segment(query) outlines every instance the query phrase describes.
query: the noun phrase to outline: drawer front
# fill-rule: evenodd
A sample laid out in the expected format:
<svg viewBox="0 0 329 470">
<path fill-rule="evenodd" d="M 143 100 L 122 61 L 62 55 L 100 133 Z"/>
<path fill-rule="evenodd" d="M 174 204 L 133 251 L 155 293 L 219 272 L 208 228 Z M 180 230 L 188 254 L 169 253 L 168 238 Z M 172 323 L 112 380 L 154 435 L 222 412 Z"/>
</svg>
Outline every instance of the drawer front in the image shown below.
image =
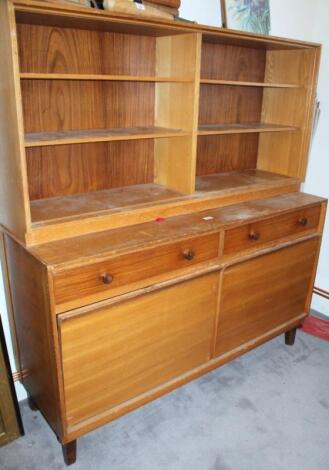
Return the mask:
<svg viewBox="0 0 329 470">
<path fill-rule="evenodd" d="M 216 343 L 216 355 L 224 354 L 250 341 L 255 340 L 264 334 L 305 313 L 307 299 L 313 276 L 313 269 L 316 262 L 319 242 L 317 237 L 304 242 L 264 255 L 259 256 L 227 268 L 223 273 L 223 277 Z"/>
<path fill-rule="evenodd" d="M 209 360 L 216 313 L 219 273 L 213 273 L 124 302 L 100 309 L 75 317 L 68 314 L 59 315 L 58 319 L 63 367 L 64 390 L 68 427 L 72 426 L 87 419 L 100 414 L 148 391 L 204 363 Z"/>
<path fill-rule="evenodd" d="M 77 299 L 81 299 L 81 305 L 85 305 L 83 299 L 96 294 L 103 294 L 103 298 L 107 298 L 112 295 L 129 291 L 129 286 L 134 283 L 175 270 L 189 267 L 218 257 L 219 243 L 219 234 L 216 233 L 150 249 L 120 256 L 90 265 L 76 268 L 58 273 L 54 276 L 54 285 L 56 304 L 65 304 Z"/>
<path fill-rule="evenodd" d="M 241 251 L 250 249 L 285 237 L 294 236 L 299 236 L 310 231 L 315 231 L 318 227 L 320 218 L 321 206 L 316 206 L 303 209 L 271 218 L 242 226 L 232 229 L 226 231 L 225 235 L 224 250 L 224 254 L 233 254 Z"/>
</svg>

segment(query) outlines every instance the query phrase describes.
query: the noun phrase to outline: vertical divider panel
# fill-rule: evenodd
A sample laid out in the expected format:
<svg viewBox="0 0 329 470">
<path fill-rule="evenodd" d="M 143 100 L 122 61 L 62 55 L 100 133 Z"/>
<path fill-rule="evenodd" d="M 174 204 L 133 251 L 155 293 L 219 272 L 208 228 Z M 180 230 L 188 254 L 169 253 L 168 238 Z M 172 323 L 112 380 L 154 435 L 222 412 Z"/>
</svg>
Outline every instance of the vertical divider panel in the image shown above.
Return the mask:
<svg viewBox="0 0 329 470">
<path fill-rule="evenodd" d="M 155 126 L 179 129 L 189 132 L 186 136 L 157 140 L 155 146 L 155 167 L 156 182 L 174 190 L 189 194 L 194 192 L 195 188 L 197 138 L 201 56 L 201 48 L 202 38 L 200 33 L 191 33 L 157 38 L 156 52 L 157 68 L 157 76 L 180 77 L 191 81 L 183 83 L 156 83 Z"/>
<path fill-rule="evenodd" d="M 17 46 L 15 17 L 12 1 L 0 1 L 0 28 L 1 32 L 0 51 L 0 198 L 1 202 L 0 213 L 1 223 L 25 243 L 25 235 L 30 229 L 31 225 L 25 156 L 23 120 L 21 102 L 21 94 L 19 78 L 18 50 Z"/>
<path fill-rule="evenodd" d="M 258 163 L 258 168 L 264 170 L 278 173 L 304 180 L 306 171 L 307 159 L 313 120 L 316 88 L 316 77 L 319 61 L 319 49 L 311 49 L 298 50 L 279 50 L 267 52 L 267 60 L 265 81 L 299 85 L 297 88 L 276 89 L 270 88 L 265 89 L 263 96 L 262 123 L 272 123 L 293 126 L 297 127 L 296 131 L 289 132 L 261 134 L 259 142 Z"/>
</svg>

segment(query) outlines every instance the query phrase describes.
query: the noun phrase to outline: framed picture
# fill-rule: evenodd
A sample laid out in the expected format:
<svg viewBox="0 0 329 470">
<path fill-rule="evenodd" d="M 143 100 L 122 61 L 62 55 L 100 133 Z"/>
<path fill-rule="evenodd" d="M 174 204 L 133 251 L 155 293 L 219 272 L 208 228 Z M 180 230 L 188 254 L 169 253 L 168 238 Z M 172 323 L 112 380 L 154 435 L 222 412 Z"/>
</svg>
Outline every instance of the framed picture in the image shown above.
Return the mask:
<svg viewBox="0 0 329 470">
<path fill-rule="evenodd" d="M 269 0 L 221 0 L 221 4 L 223 27 L 233 29 L 246 31 L 263 34 L 269 34 L 271 28 Z"/>
</svg>

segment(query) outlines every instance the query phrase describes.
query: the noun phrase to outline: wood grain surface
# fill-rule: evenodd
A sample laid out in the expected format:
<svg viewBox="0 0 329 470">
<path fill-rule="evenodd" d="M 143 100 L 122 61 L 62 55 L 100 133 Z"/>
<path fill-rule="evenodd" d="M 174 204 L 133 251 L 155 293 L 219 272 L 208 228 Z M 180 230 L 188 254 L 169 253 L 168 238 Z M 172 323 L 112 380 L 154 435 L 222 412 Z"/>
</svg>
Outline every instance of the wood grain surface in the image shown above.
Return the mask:
<svg viewBox="0 0 329 470">
<path fill-rule="evenodd" d="M 271 88 L 298 88 L 301 86 L 297 84 L 282 83 L 262 82 L 241 81 L 239 80 L 233 80 L 219 79 L 221 80 L 213 79 L 209 79 L 201 78 L 200 83 L 203 84 L 223 85 L 242 86 L 256 87 Z"/>
<path fill-rule="evenodd" d="M 57 367 L 55 356 L 50 312 L 49 291 L 46 268 L 40 263 L 20 245 L 8 236 L 5 236 L 5 243 L 10 287 L 12 295 L 14 318 L 19 344 L 20 361 L 22 370 L 27 370 L 28 374 L 24 378 L 24 387 L 42 413 L 46 416 L 49 424 L 59 436 L 63 425 L 60 421 L 58 384 L 57 379 Z"/>
<path fill-rule="evenodd" d="M 278 124 L 263 123 L 253 122 L 247 123 L 240 123 L 218 124 L 204 124 L 199 126 L 198 134 L 202 136 L 203 135 L 231 134 L 250 133 L 277 132 L 285 132 L 290 131 L 297 130 L 297 128 L 293 126 L 282 125 Z"/>
<path fill-rule="evenodd" d="M 1 32 L 0 51 L 0 138 L 1 142 L 0 149 L 0 224 L 24 241 L 26 232 L 30 229 L 31 221 L 29 209 L 26 168 L 24 150 L 23 138 L 24 133 L 22 117 L 22 109 L 19 78 L 19 69 L 17 43 L 15 27 L 15 15 L 12 3 L 8 1 L 1 1 L 0 6 L 0 28 Z"/>
<path fill-rule="evenodd" d="M 67 451 L 75 448 L 74 439 L 160 396 L 271 339 L 301 325 L 309 309 L 324 222 L 326 200 L 298 193 L 307 164 L 320 53 L 320 45 L 180 22 L 133 17 L 56 2 L 33 0 L 9 0 L 0 2 L 0 21 L 3 40 L 0 46 L 0 83 L 4 92 L 0 99 L 1 158 L 0 165 L 1 227 L 6 231 L 4 248 L 9 287 L 24 385 Z"/>
<path fill-rule="evenodd" d="M 265 80 L 288 81 L 300 84 L 300 88 L 294 89 L 264 89 L 262 112 L 262 122 L 275 122 L 300 128 L 299 132 L 280 134 L 260 135 L 258 168 L 299 177 L 303 181 L 305 177 L 315 105 L 316 89 L 316 79 L 319 67 L 319 51 L 315 50 L 294 51 L 297 53 L 286 51 L 267 52 L 267 58 L 266 75 Z"/>
<path fill-rule="evenodd" d="M 224 254 L 230 254 L 245 250 L 252 249 L 270 241 L 279 239 L 293 235 L 310 232 L 318 230 L 321 210 L 321 205 L 316 205 L 318 206 L 306 208 L 268 219 L 263 220 L 226 231 L 224 245 Z"/>
<path fill-rule="evenodd" d="M 198 140 L 198 147 L 196 173 L 198 177 L 212 174 L 225 173 L 242 170 L 256 169 L 257 165 L 257 157 L 258 133 L 252 133 L 250 134 L 226 135 L 215 135 L 203 136 L 199 135 Z"/>
<path fill-rule="evenodd" d="M 154 140 L 144 140 L 146 141 L 130 142 L 93 143 L 34 148 L 26 150 L 30 200 L 32 200 L 63 196 L 80 193 L 87 193 L 114 188 L 153 183 L 154 177 Z"/>
<path fill-rule="evenodd" d="M 157 204 L 167 205 L 171 204 L 192 204 L 193 198 L 186 196 L 179 192 L 168 189 L 161 185 L 149 183 L 104 190 L 95 192 L 72 194 L 44 199 L 40 199 L 31 201 L 31 215 L 34 223 L 44 223 L 57 220 L 62 221 L 69 218 L 80 218 L 89 215 L 99 216 L 101 212 L 110 211 L 117 213 L 118 209 L 123 210 L 133 209 L 138 207 L 142 208 L 151 207 Z M 201 205 L 200 210 L 208 208 L 202 197 L 209 193 L 216 192 L 223 197 L 226 196 L 233 197 L 234 192 L 241 193 L 248 191 L 270 190 L 271 185 L 278 187 L 290 183 L 289 178 L 272 173 L 264 172 L 257 170 L 240 171 L 199 176 L 196 181 L 196 189 L 199 193 L 194 200 Z"/>
<path fill-rule="evenodd" d="M 72 144 L 105 142 L 118 141 L 133 141 L 149 139 L 175 137 L 179 137 L 188 133 L 177 129 L 171 129 L 160 127 L 142 127 L 132 128 L 128 127 L 126 128 L 92 129 L 82 130 L 73 130 L 29 133 L 25 135 L 25 147 L 45 147 L 60 145 L 68 145 Z"/>
<path fill-rule="evenodd" d="M 184 82 L 191 83 L 191 79 L 187 77 L 183 77 L 175 76 L 171 77 L 165 76 L 148 76 L 124 75 L 92 74 L 70 73 L 49 73 L 27 72 L 21 72 L 19 75 L 22 80 L 28 79 L 45 80 L 62 80 L 99 81 L 116 81 L 149 82 Z"/>
<path fill-rule="evenodd" d="M 175 242 L 167 245 L 158 246 L 150 249 L 126 254 L 86 266 L 63 271 L 54 276 L 54 291 L 56 304 L 64 304 L 73 300 L 79 299 L 82 306 L 85 298 L 98 293 L 105 293 L 109 298 L 113 290 L 115 294 L 120 286 L 122 292 L 130 291 L 130 285 L 144 279 L 151 279 L 152 277 L 172 271 L 190 267 L 190 266 L 217 258 L 219 249 L 219 235 L 216 233 L 211 235 L 207 235 Z M 109 284 L 104 283 L 102 276 L 109 276 L 111 280 Z M 192 259 L 186 259 L 187 254 L 191 254 Z"/>
<path fill-rule="evenodd" d="M 313 268 L 316 258 L 319 240 L 315 238 L 288 248 L 238 264 L 224 271 L 215 353 L 217 355 L 223 354 L 245 343 L 262 335 L 281 324 L 290 320 L 299 315 L 305 314 L 307 296 Z"/>
<path fill-rule="evenodd" d="M 35 80 L 23 80 L 21 84 L 24 119 L 26 133 L 43 132 L 55 132 L 69 130 L 81 130 L 119 128 L 153 127 L 154 121 L 155 85 L 151 83 L 133 82 L 122 82 Z"/>
<path fill-rule="evenodd" d="M 132 207 L 159 203 L 163 203 L 169 200 L 175 200 L 182 198 L 182 194 L 165 188 L 159 185 L 150 183 L 148 184 L 133 185 L 123 188 L 111 189 L 93 192 L 74 194 L 61 197 L 55 197 L 47 199 L 32 200 L 31 205 L 32 221 L 37 222 L 54 221 L 59 218 L 68 218 L 85 216 L 88 214 L 97 216 L 100 212 L 112 210 L 116 212 L 121 208 L 122 211 L 125 207 Z"/>
<path fill-rule="evenodd" d="M 156 83 L 156 96 L 155 119 L 156 125 L 168 127 L 168 126 L 189 131 L 190 135 L 185 138 L 157 141 L 155 148 L 155 155 L 157 172 L 156 181 L 172 189 L 189 194 L 193 193 L 195 189 L 195 175 L 198 115 L 201 44 L 202 39 L 200 34 L 186 34 L 161 38 L 157 38 L 156 52 L 157 62 L 157 72 L 161 75 L 184 75 L 192 79 L 191 84 L 161 83 Z"/>
<path fill-rule="evenodd" d="M 213 274 L 188 282 L 111 307 L 92 311 L 85 315 L 67 320 L 59 318 L 59 323 L 63 364 L 65 397 L 68 425 L 72 426 L 141 394 L 209 360 L 211 343 L 217 300 L 218 274 Z"/>
<path fill-rule="evenodd" d="M 201 79 L 222 80 L 243 81 L 256 82 L 263 82 L 265 75 L 266 53 L 263 49 L 259 48 L 242 47 L 233 45 L 211 43 L 204 40 L 202 46 Z"/>
<path fill-rule="evenodd" d="M 18 23 L 17 29 L 20 59 L 20 72 L 41 73 L 122 75 L 155 76 L 155 37 L 140 35 L 129 35 L 83 29 L 53 27 L 45 25 L 27 24 Z M 25 47 L 28 42 L 29 46 Z"/>
<path fill-rule="evenodd" d="M 201 84 L 200 93 L 199 126 L 229 124 L 254 123 L 260 122 L 262 106 L 262 89 L 255 87 L 241 87 L 227 85 L 223 86 Z"/>
<path fill-rule="evenodd" d="M 283 218 L 299 210 L 308 211 L 309 207 L 316 211 L 318 205 L 325 205 L 325 199 L 297 192 L 276 197 L 261 199 L 209 210 L 165 219 L 160 222 L 154 221 L 136 225 L 133 231 L 130 227 L 124 227 L 43 244 L 30 248 L 31 253 L 43 263 L 51 266 L 55 269 L 61 270 L 79 265 L 87 265 L 93 262 L 120 255 L 128 251 L 131 252 L 153 247 L 158 245 L 172 242 L 175 237 L 182 239 L 227 229 L 232 229 L 263 220 L 279 216 Z M 322 225 L 317 229 L 322 232 Z M 204 217 L 211 218 L 204 221 Z"/>
</svg>

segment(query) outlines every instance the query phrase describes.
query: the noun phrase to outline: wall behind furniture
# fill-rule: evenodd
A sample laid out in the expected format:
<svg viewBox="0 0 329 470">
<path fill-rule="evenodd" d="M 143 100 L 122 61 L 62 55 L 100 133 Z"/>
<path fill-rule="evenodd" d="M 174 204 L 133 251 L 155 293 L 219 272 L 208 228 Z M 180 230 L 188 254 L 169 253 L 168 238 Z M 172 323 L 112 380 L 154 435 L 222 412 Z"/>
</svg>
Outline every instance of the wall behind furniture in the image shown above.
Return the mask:
<svg viewBox="0 0 329 470">
<path fill-rule="evenodd" d="M 328 26 L 329 10 L 329 0 L 270 0 L 272 20 L 272 34 L 317 42 L 323 45 L 318 91 L 318 98 L 321 103 L 321 116 L 311 149 L 308 169 L 303 191 L 309 193 L 324 197 L 329 199 L 329 160 L 328 156 L 329 150 L 329 92 L 328 82 L 329 72 L 329 30 Z M 329 213 L 328 211 L 322 246 L 316 282 L 316 286 L 329 291 Z M 314 294 L 312 302 L 312 308 L 325 315 L 329 316 L 329 301 Z"/>
<path fill-rule="evenodd" d="M 214 26 L 221 26 L 221 15 L 220 0 L 181 0 L 180 15 L 182 17 L 203 24 Z"/>
<path fill-rule="evenodd" d="M 311 150 L 310 159 L 306 180 L 303 191 L 329 198 L 329 90 L 328 84 L 329 72 L 329 26 L 328 22 L 329 16 L 329 4 L 328 0 L 309 0 L 307 3 L 314 5 L 315 15 L 313 26 L 312 40 L 321 43 L 323 47 L 318 89 L 318 98 L 321 103 L 321 114 L 319 124 Z M 322 288 L 329 291 L 329 211 L 328 211 L 322 246 L 316 283 L 317 287 Z M 313 296 L 312 308 L 328 316 L 329 316 L 329 301 L 317 296 Z"/>
<path fill-rule="evenodd" d="M 329 10 L 329 0 L 270 0 L 272 17 L 272 34 L 276 35 L 320 42 L 324 44 L 319 86 L 319 99 L 321 100 L 322 114 L 311 152 L 310 161 L 304 191 L 329 198 L 329 159 L 327 155 L 329 147 L 329 92 L 326 79 L 329 75 L 329 30 L 328 26 Z M 180 12 L 181 16 L 205 24 L 221 26 L 220 7 L 220 0 L 183 0 Z M 329 223 L 327 222 L 320 260 L 318 275 L 316 283 L 318 287 L 329 290 Z M 2 316 L 9 353 L 13 370 L 16 371 L 15 367 L 4 294 L 2 279 L 0 271 L 0 311 Z M 312 307 L 329 316 L 329 302 L 314 296 Z M 25 399 L 26 395 L 24 389 L 20 384 L 16 385 L 19 400 Z"/>
</svg>

